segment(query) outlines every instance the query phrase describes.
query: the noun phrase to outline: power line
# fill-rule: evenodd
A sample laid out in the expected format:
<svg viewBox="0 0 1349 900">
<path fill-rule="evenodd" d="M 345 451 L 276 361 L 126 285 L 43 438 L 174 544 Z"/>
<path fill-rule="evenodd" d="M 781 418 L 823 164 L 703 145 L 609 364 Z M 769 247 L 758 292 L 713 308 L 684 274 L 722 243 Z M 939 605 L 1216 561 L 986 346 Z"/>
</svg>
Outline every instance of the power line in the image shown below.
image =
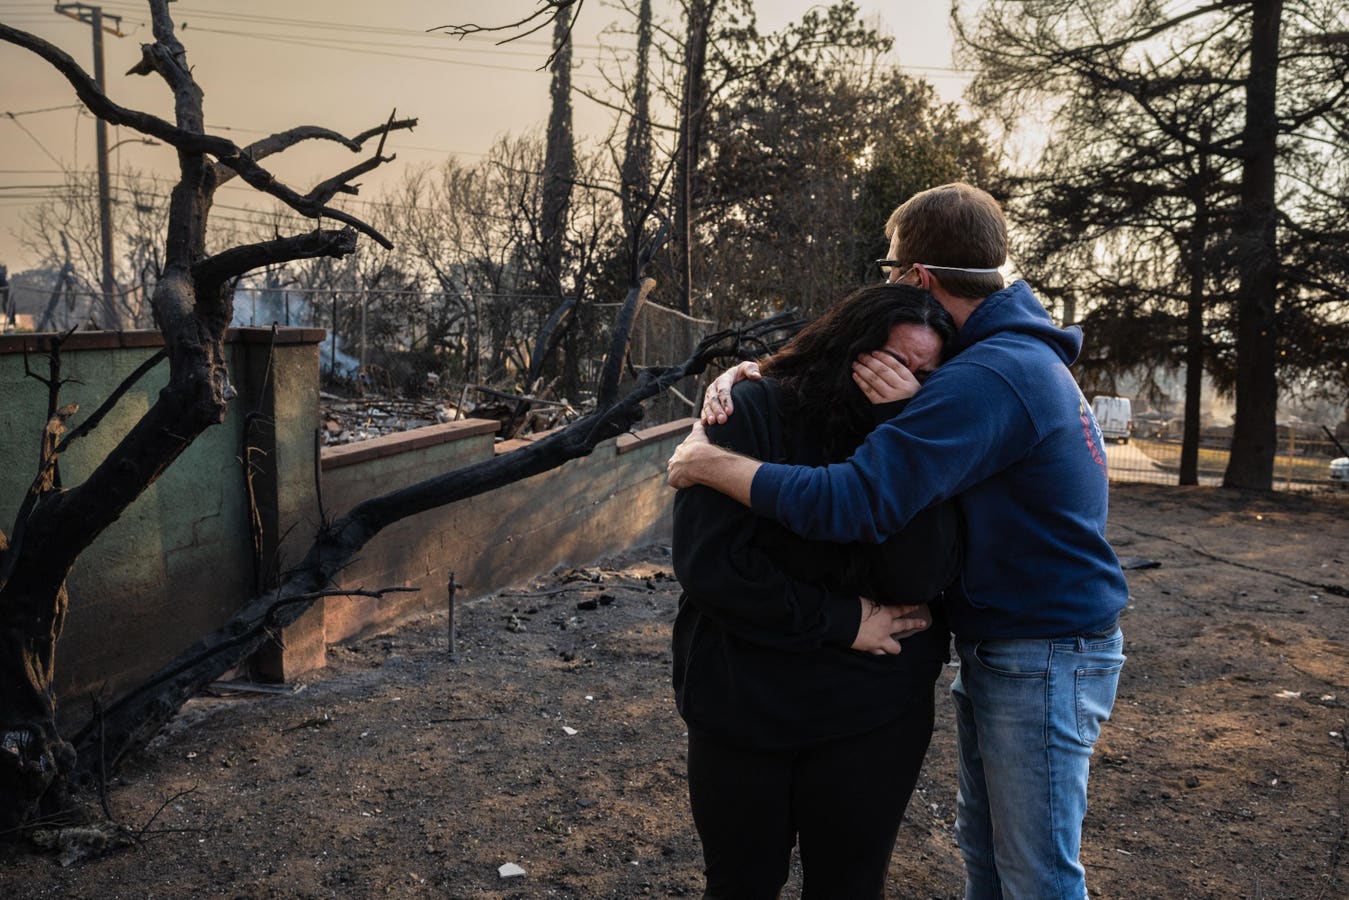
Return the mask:
<svg viewBox="0 0 1349 900">
<path fill-rule="evenodd" d="M 455 53 L 488 54 L 498 56 L 528 57 L 538 60 L 540 55 L 538 51 L 490 47 L 466 47 L 442 44 L 410 44 L 405 41 L 374 41 L 358 39 L 255 31 L 242 32 L 208 27 L 198 27 L 190 30 L 233 36 L 314 41 L 328 45 L 348 45 L 358 48 L 397 48 L 407 50 L 441 51 Z M 333 49 L 345 49 L 337 46 Z"/>
<path fill-rule="evenodd" d="M 370 49 L 336 46 L 330 43 L 324 43 L 319 39 L 296 38 L 203 28 L 199 30 L 269 42 L 349 53 L 421 61 L 476 68 L 532 74 L 543 74 L 542 70 L 480 63 Z M 599 76 L 583 73 L 573 73 L 574 78 L 596 78 Z"/>
<path fill-rule="evenodd" d="M 83 107 L 83 103 L 74 103 L 65 105 L 13 112 L 4 112 L 0 114 L 13 119 L 20 116 L 24 116 Z"/>
<path fill-rule="evenodd" d="M 65 171 L 66 168 L 63 163 L 13 114 L 6 114 L 9 119 L 21 130 L 54 162 Z"/>
<path fill-rule="evenodd" d="M 229 22 L 260 23 L 306 29 L 353 32 L 361 34 L 378 34 L 409 37 L 425 37 L 441 25 L 428 29 L 418 29 L 359 23 L 320 21 L 299 18 L 226 12 L 190 7 L 179 4 L 175 8 L 175 19 L 184 23 L 179 27 L 190 30 L 190 19 L 215 19 Z M 551 49 L 551 41 L 521 39 L 511 42 L 519 46 L 532 46 Z M 500 38 L 468 36 L 464 39 L 454 37 L 455 41 L 496 44 L 500 43 Z M 137 5 L 114 2 L 105 2 L 104 7 L 128 9 L 143 15 L 145 9 Z M 602 49 L 601 45 L 573 42 L 573 47 L 584 49 Z"/>
</svg>

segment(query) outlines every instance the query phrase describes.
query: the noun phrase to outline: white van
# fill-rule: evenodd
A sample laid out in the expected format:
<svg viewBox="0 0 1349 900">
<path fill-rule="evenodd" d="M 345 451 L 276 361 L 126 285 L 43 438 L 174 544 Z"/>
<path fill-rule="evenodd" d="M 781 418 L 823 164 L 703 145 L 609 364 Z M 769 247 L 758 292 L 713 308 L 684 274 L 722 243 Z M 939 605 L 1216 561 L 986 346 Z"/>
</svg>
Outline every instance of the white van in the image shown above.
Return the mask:
<svg viewBox="0 0 1349 900">
<path fill-rule="evenodd" d="M 1117 440 L 1122 443 L 1127 443 L 1132 429 L 1131 400 L 1122 396 L 1095 396 L 1092 402 L 1092 410 L 1100 428 L 1103 440 Z"/>
</svg>

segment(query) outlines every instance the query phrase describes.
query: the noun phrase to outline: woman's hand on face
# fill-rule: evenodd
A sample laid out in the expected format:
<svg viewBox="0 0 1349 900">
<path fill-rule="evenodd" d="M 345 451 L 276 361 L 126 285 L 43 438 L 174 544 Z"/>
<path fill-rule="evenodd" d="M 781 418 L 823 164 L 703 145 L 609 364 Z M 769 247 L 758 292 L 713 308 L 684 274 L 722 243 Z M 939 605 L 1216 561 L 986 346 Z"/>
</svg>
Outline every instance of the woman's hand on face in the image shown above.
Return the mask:
<svg viewBox="0 0 1349 900">
<path fill-rule="evenodd" d="M 920 383 L 910 370 L 897 358 L 884 349 L 861 354 L 852 364 L 852 378 L 872 404 L 883 404 L 912 397 L 918 390 Z"/>
</svg>

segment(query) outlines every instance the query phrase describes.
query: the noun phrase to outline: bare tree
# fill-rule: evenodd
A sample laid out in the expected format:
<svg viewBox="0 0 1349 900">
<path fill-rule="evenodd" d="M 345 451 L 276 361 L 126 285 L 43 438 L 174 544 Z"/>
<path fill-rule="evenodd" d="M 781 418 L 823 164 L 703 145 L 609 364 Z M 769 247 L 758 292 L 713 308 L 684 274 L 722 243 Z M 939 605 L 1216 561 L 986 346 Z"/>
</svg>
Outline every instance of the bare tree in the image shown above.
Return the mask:
<svg viewBox="0 0 1349 900">
<path fill-rule="evenodd" d="M 688 0 L 686 7 L 686 31 L 683 48 L 683 77 L 679 109 L 679 122 L 673 190 L 673 219 L 679 251 L 679 293 L 675 307 L 686 314 L 691 313 L 694 270 L 695 175 L 702 152 L 702 130 L 708 107 L 707 56 L 710 33 L 719 0 Z"/>
<path fill-rule="evenodd" d="M 551 319 L 556 340 L 536 342 L 535 354 L 539 355 L 548 347 L 563 342 L 567 349 L 564 374 L 565 392 L 574 397 L 580 384 L 576 319 L 577 297 L 567 297 L 563 289 L 563 244 L 576 176 L 576 154 L 572 124 L 571 85 L 571 44 L 569 38 L 572 11 L 568 8 L 559 10 L 554 23 L 550 114 L 547 127 L 544 166 L 542 174 L 542 205 L 538 230 L 545 263 L 544 278 L 541 287 L 544 293 L 555 292 L 557 299 Z M 535 366 L 531 366 L 531 378 L 527 379 L 526 390 L 532 390 Z"/>
<path fill-rule="evenodd" d="M 322 127 L 303 127 L 276 134 L 243 148 L 207 132 L 201 95 L 169 12 L 168 0 L 150 0 L 154 41 L 146 44 L 134 74 L 161 76 L 174 97 L 174 121 L 119 105 L 63 50 L 32 34 L 0 24 L 0 39 L 30 50 L 60 71 L 92 114 L 171 145 L 178 151 L 179 169 L 170 200 L 162 267 L 150 302 L 164 341 L 169 380 L 150 408 L 82 484 L 60 488 L 54 478 L 61 451 L 97 424 L 108 404 L 65 433 L 77 409 L 60 405 L 61 376 L 54 370 L 46 377 L 53 414 L 44 431 L 42 463 L 7 539 L 0 537 L 0 794 L 0 831 L 18 825 L 64 802 L 76 756 L 57 730 L 52 685 L 55 646 L 66 612 L 65 580 L 77 558 L 204 430 L 220 422 L 234 393 L 223 342 L 232 314 L 232 280 L 251 269 L 290 260 L 351 254 L 359 232 L 387 245 L 387 239 L 364 222 L 327 204 L 337 192 L 354 192 L 349 180 L 388 161 L 380 152 L 389 129 L 410 127 L 414 121 L 389 121 L 351 139 Z M 206 239 L 213 196 L 220 185 L 236 177 L 277 198 L 310 219 L 332 219 L 339 225 L 207 253 Z M 301 194 L 276 179 L 260 161 L 309 138 L 337 141 L 356 151 L 378 136 L 381 149 L 351 168 Z"/>
<path fill-rule="evenodd" d="M 19 241 L 39 259 L 39 267 L 59 271 L 68 263 L 72 289 L 94 301 L 83 322 L 104 318 L 101 278 L 102 254 L 97 178 L 92 172 L 68 172 L 62 185 L 51 198 L 35 206 L 24 215 Z M 168 199 L 149 174 L 133 171 L 121 173 L 114 189 L 111 207 L 113 232 L 118 236 L 119 257 L 114 261 L 114 302 L 119 323 L 128 327 L 150 327 L 148 296 L 162 267 L 163 231 L 167 217 Z"/>
<path fill-rule="evenodd" d="M 635 70 L 631 92 L 632 108 L 624 145 L 624 153 L 620 171 L 620 187 L 622 198 L 624 231 L 630 244 L 634 249 L 632 263 L 636 263 L 636 248 L 640 241 L 639 225 L 645 218 L 644 213 L 650 203 L 652 186 L 652 142 L 650 108 L 650 62 L 652 38 L 652 17 L 651 0 L 639 0 Z"/>
<path fill-rule="evenodd" d="M 392 120 L 352 139 L 315 127 L 291 129 L 243 149 L 206 133 L 198 91 L 168 11 L 168 0 L 151 0 L 155 38 L 137 71 L 159 73 L 175 92 L 175 123 L 113 104 L 66 54 L 37 37 L 0 25 L 0 38 L 32 50 L 61 70 L 94 113 L 153 135 L 179 149 L 180 171 L 170 207 L 163 269 L 151 300 L 166 346 L 129 376 L 98 410 L 67 432 L 78 410 L 60 404 L 60 338 L 54 338 L 47 376 L 50 416 L 43 434 L 42 464 L 9 536 L 0 534 L 0 833 L 14 833 L 44 814 L 62 811 L 69 804 L 76 774 L 100 772 L 147 742 L 191 694 L 250 654 L 274 629 L 294 621 L 316 598 L 336 593 L 331 586 L 340 569 L 381 529 L 408 516 L 524 478 L 590 452 L 599 442 L 627 431 L 642 415 L 641 402 L 719 358 L 760 354 L 795 324 L 786 317 L 710 336 L 681 365 L 640 371 L 632 391 L 611 400 L 586 417 L 524 449 L 367 501 L 321 528 L 306 556 L 276 587 L 248 601 L 221 629 L 186 650 L 143 685 L 104 707 L 91 725 L 68 742 L 57 730 L 52 683 L 55 644 L 66 612 L 65 578 L 78 555 L 206 429 L 222 420 L 232 394 L 222 340 L 231 315 L 233 279 L 256 268 L 352 254 L 360 231 L 388 248 L 389 240 L 368 224 L 325 205 L 357 175 L 387 161 L 380 151 L 389 129 L 413 125 Z M 206 254 L 205 237 L 213 191 L 223 182 L 238 175 L 310 218 L 334 218 L 348 226 L 290 235 Z M 169 365 L 169 381 L 154 404 L 85 482 L 69 487 L 58 485 L 59 455 L 70 443 L 89 431 L 133 384 L 165 359 Z M 355 149 L 377 135 L 381 146 L 368 160 L 302 194 L 277 182 L 258 161 L 305 139 L 335 139 Z M 629 315 L 615 331 L 605 368 L 605 385 L 614 383 L 626 350 Z M 633 284 L 626 307 L 633 308 L 650 284 Z M 643 269 L 665 238 L 660 233 L 641 259 Z M 614 209 L 593 218 L 614 219 Z"/>
<path fill-rule="evenodd" d="M 1229 0 L 1177 6 L 1137 0 L 1125 3 L 1103 0 L 989 0 L 966 24 L 957 5 L 954 16 L 964 44 L 982 66 L 971 93 L 984 107 L 1009 117 L 1047 102 L 1060 110 L 1056 126 L 1070 121 L 1076 105 L 1063 102 L 1088 90 L 1117 97 L 1169 145 L 1239 169 L 1237 201 L 1213 237 L 1227 247 L 1227 260 L 1234 268 L 1232 385 L 1237 407 L 1232 449 L 1223 484 L 1231 487 L 1270 489 L 1277 441 L 1275 426 L 1280 368 L 1289 361 L 1280 336 L 1291 317 L 1308 314 L 1308 294 L 1321 294 L 1322 303 L 1341 303 L 1345 294 L 1328 280 L 1287 270 L 1287 251 L 1314 238 L 1325 241 L 1328 258 L 1345 239 L 1302 225 L 1329 192 L 1332 207 L 1344 205 L 1336 186 L 1312 183 L 1302 174 L 1309 159 L 1336 156 L 1344 166 L 1344 122 L 1349 103 L 1349 15 L 1339 0 Z M 1233 98 L 1231 114 L 1211 119 L 1193 115 L 1176 118 L 1176 103 L 1195 100 L 1194 88 L 1203 86 Z M 1201 119 L 1211 124 L 1207 135 L 1199 129 Z M 1321 321 L 1334 328 L 1334 316 Z"/>
</svg>

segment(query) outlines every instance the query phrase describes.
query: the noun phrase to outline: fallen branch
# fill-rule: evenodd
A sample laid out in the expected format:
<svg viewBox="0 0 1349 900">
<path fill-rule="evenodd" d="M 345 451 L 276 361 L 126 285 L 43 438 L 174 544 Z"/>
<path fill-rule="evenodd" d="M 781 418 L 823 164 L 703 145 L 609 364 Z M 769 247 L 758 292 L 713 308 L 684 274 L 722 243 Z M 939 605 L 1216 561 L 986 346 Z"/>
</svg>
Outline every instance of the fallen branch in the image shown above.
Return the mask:
<svg viewBox="0 0 1349 900">
<path fill-rule="evenodd" d="M 358 596 L 380 599 L 385 593 L 418 592 L 418 587 L 389 587 L 381 589 L 341 589 L 321 590 L 282 598 L 271 603 L 254 620 L 242 622 L 237 614 L 230 622 L 238 624 L 234 634 L 199 650 L 194 650 L 127 694 L 104 710 L 103 720 L 134 704 L 138 699 L 164 684 L 227 651 L 247 645 L 254 649 L 273 634 L 275 628 L 294 621 L 294 615 L 281 622 L 282 610 L 289 606 L 303 604 L 306 610 L 316 599 L 341 596 Z M 74 737 L 74 743 L 82 749 L 95 728 L 92 722 Z M 106 725 L 100 722 L 99 732 L 100 754 L 107 753 Z M 125 752 L 115 750 L 112 760 L 114 766 Z M 234 666 L 222 667 L 221 672 Z"/>
<path fill-rule="evenodd" d="M 285 627 L 300 617 L 317 597 L 358 593 L 331 589 L 332 580 L 365 544 L 383 529 L 407 517 L 516 482 L 591 453 L 600 442 L 627 432 L 642 417 L 642 403 L 685 377 L 699 374 L 714 360 L 756 355 L 801 323 L 792 313 L 783 313 L 743 328 L 725 330 L 704 338 L 686 361 L 674 366 L 642 370 L 633 389 L 617 401 L 522 448 L 365 501 L 322 530 L 299 566 L 289 573 L 277 592 L 252 599 L 217 631 L 201 639 L 136 690 L 109 706 L 104 715 L 109 759 L 113 765 L 149 741 L 192 694 L 253 653 L 266 639 L 269 628 Z M 74 740 L 82 769 L 89 770 L 96 764 L 96 735 L 87 726 Z"/>
</svg>

